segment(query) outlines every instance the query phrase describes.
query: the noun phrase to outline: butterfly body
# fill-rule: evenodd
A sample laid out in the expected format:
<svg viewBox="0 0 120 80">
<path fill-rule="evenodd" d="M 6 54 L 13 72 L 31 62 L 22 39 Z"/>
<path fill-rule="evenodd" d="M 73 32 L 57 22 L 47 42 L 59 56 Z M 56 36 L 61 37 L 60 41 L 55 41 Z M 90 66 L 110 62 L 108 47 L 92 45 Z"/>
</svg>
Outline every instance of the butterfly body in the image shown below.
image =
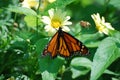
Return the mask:
<svg viewBox="0 0 120 80">
<path fill-rule="evenodd" d="M 87 46 L 86 48 L 82 43 L 83 42 L 81 42 L 75 38 L 71 35 L 66 32 L 63 31 L 62 28 L 59 28 L 59 29 L 52 38 L 48 44 L 46 48 L 45 50 L 44 48 L 43 55 L 45 55 L 50 54 L 52 58 L 56 57 L 58 55 L 65 57 L 69 57 L 73 55 L 81 54 L 85 55 L 89 53 L 88 48 L 87 50 Z"/>
</svg>

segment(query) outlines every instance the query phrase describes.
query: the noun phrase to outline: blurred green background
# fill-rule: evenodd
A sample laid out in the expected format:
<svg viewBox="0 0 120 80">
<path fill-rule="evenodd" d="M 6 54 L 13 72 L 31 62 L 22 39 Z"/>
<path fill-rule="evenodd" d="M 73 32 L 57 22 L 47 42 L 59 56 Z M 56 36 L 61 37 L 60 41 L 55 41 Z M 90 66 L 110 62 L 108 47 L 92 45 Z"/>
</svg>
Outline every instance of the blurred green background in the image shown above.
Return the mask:
<svg viewBox="0 0 120 80">
<path fill-rule="evenodd" d="M 33 8 L 25 8 L 21 7 L 21 4 L 22 0 L 0 0 L 0 80 L 120 80 L 120 25 L 120 0 L 56 0 L 55 2 L 51 3 L 46 0 L 38 0 L 40 7 L 43 6 L 42 10 L 37 9 Z M 57 8 L 63 9 L 66 13 L 67 11 L 67 15 L 71 16 L 71 20 L 73 24 L 70 27 L 71 31 L 69 33 L 81 41 L 88 47 L 90 51 L 90 55 L 84 56 L 75 56 L 68 58 L 67 59 L 59 56 L 54 59 L 50 58 L 50 56 L 44 56 L 46 57 L 41 56 L 44 49 L 52 36 L 48 36 L 47 32 L 45 32 L 44 27 L 45 25 L 41 22 L 40 18 L 44 15 L 48 15 L 48 10 L 52 8 Z M 111 35 L 106 35 L 98 33 L 98 30 L 94 27 L 96 27 L 91 15 L 97 13 L 101 14 L 100 15 L 105 17 L 106 21 L 112 24 L 116 31 Z M 85 28 L 80 25 L 80 21 L 83 21 L 81 20 L 88 21 L 91 25 L 87 28 Z"/>
</svg>

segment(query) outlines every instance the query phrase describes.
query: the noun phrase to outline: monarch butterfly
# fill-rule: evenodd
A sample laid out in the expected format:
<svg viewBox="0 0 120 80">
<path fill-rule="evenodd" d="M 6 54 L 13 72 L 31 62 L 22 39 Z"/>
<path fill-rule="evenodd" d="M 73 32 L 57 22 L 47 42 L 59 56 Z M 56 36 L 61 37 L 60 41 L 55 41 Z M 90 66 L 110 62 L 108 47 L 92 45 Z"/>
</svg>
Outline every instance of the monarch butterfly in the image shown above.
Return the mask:
<svg viewBox="0 0 120 80">
<path fill-rule="evenodd" d="M 81 42 L 75 38 L 71 35 L 66 32 L 63 31 L 62 28 L 59 28 L 58 30 L 52 38 L 45 49 L 44 48 L 43 55 L 45 55 L 50 54 L 52 58 L 56 57 L 58 55 L 65 57 L 69 57 L 75 54 L 81 54 L 85 55 L 89 53 L 88 48 L 83 45 L 82 42 Z"/>
</svg>

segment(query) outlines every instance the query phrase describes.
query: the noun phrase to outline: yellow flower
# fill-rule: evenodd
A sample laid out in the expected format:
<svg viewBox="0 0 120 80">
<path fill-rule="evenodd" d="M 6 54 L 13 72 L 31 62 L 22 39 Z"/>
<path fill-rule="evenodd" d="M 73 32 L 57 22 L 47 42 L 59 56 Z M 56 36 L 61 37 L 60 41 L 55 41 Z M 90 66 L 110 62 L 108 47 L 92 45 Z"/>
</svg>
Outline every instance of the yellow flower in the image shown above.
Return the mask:
<svg viewBox="0 0 120 80">
<path fill-rule="evenodd" d="M 91 16 L 93 19 L 95 23 L 96 27 L 100 33 L 104 33 L 104 34 L 108 35 L 108 34 L 110 30 L 114 30 L 114 29 L 111 25 L 110 23 L 106 22 L 105 23 L 105 18 L 103 16 L 101 19 L 99 13 L 95 14 L 91 15 Z"/>
<path fill-rule="evenodd" d="M 52 3 L 56 1 L 57 0 L 48 0 L 49 3 Z"/>
<path fill-rule="evenodd" d="M 46 0 L 41 0 L 40 6 L 39 9 L 40 11 L 44 11 L 48 4 L 48 1 Z"/>
<path fill-rule="evenodd" d="M 37 8 L 39 4 L 39 0 L 24 0 L 22 3 L 22 7 L 30 8 L 35 7 L 33 8 Z"/>
<path fill-rule="evenodd" d="M 67 32 L 71 30 L 70 29 L 69 30 L 68 25 L 71 25 L 73 23 L 67 20 L 71 19 L 70 18 L 70 16 L 66 16 L 66 13 L 64 12 L 61 11 L 63 10 L 57 9 L 59 10 L 55 9 L 57 10 L 51 9 L 48 11 L 49 15 L 50 16 L 42 16 L 42 20 L 44 24 L 45 23 L 46 24 L 45 29 L 47 32 L 54 34 L 59 28 L 60 26 L 62 29 L 62 30 Z M 56 29 L 57 29 L 57 30 L 56 31 Z"/>
</svg>

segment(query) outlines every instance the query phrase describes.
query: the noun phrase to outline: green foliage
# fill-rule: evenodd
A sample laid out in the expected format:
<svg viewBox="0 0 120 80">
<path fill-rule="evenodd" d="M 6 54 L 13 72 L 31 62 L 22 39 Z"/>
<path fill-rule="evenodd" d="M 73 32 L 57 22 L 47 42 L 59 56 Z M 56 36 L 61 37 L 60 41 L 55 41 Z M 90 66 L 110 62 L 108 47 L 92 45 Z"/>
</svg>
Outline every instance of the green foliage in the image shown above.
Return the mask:
<svg viewBox="0 0 120 80">
<path fill-rule="evenodd" d="M 96 0 L 96 2 L 98 2 L 103 5 L 109 4 L 119 9 L 120 8 L 120 4 L 119 6 L 120 2 L 119 0 L 113 0 L 115 1 L 111 0 Z"/>
<path fill-rule="evenodd" d="M 37 16 L 37 14 L 34 10 L 22 7 L 12 6 L 8 8 L 6 8 L 10 11 L 15 12 L 21 14 L 30 15 Z"/>
<path fill-rule="evenodd" d="M 55 80 L 54 75 L 55 74 L 50 73 L 46 71 L 45 70 L 42 74 L 42 80 Z"/>
<path fill-rule="evenodd" d="M 21 6 L 22 4 L 17 0 L 2 0 L 4 1 L 0 1 L 0 67 L 0 80 L 119 80 L 120 78 L 120 23 L 120 18 L 119 14 L 120 10 L 120 0 L 56 0 L 56 1 L 52 3 L 46 2 L 48 0 L 40 0 L 39 8 L 34 7 L 30 8 L 26 8 Z M 63 57 L 57 56 L 57 57 L 53 59 L 50 55 L 44 56 L 42 54 L 48 43 L 52 37 L 52 36 L 44 30 L 46 24 L 45 24 L 41 21 L 42 17 L 42 16 L 46 16 L 46 13 L 48 16 L 48 10 L 52 8 L 54 8 L 54 9 L 58 8 L 66 12 L 71 17 L 70 21 L 72 21 L 72 25 L 68 27 L 71 29 L 69 33 L 82 42 L 89 48 L 90 54 L 85 56 L 75 56 L 67 58 L 67 59 Z M 100 13 L 100 15 L 105 17 L 106 22 L 107 22 L 111 23 L 115 30 L 110 30 L 109 34 L 107 35 L 99 33 L 91 17 L 92 14 L 97 14 L 95 13 Z M 79 22 L 83 20 L 84 21 L 88 21 L 90 24 L 90 26 L 83 27 Z"/>
<path fill-rule="evenodd" d="M 57 73 L 60 67 L 62 67 L 62 66 L 64 62 L 64 60 L 62 59 L 57 58 L 54 60 L 49 57 L 43 58 L 45 57 L 41 57 L 39 60 L 39 68 L 40 72 L 42 72 L 46 70 L 52 73 Z M 58 65 L 58 63 L 59 63 L 59 64 Z M 43 68 L 43 66 L 44 66 L 44 67 Z"/>
<path fill-rule="evenodd" d="M 71 68 L 72 74 L 73 72 L 72 78 L 75 78 L 79 76 L 84 75 L 88 73 L 90 71 L 92 62 L 90 60 L 86 58 L 80 57 L 82 58 L 74 58 L 71 62 Z"/>
<path fill-rule="evenodd" d="M 120 4 L 119 6 L 120 2 L 119 0 L 113 0 L 115 1 L 111 0 L 110 1 L 109 5 L 110 4 L 113 5 L 117 8 L 119 9 L 120 8 Z"/>
<path fill-rule="evenodd" d="M 63 8 L 69 4 L 75 1 L 76 0 L 57 0 L 53 3 L 48 5 L 47 10 L 53 7 L 62 8 Z"/>
<path fill-rule="evenodd" d="M 109 65 L 119 57 L 120 57 L 120 48 L 116 46 L 118 45 L 115 45 L 118 43 L 115 42 L 115 38 L 109 37 L 105 39 L 104 39 L 99 46 L 97 50 L 93 59 L 92 67 L 91 72 L 91 80 L 96 80 L 105 70 Z"/>
<path fill-rule="evenodd" d="M 37 21 L 39 26 L 40 24 L 40 20 L 39 19 L 37 20 L 38 19 L 34 16 L 25 16 L 25 18 L 24 19 L 27 25 L 27 26 L 35 28 L 33 27 L 37 26 L 36 22 L 37 24 Z"/>
</svg>

